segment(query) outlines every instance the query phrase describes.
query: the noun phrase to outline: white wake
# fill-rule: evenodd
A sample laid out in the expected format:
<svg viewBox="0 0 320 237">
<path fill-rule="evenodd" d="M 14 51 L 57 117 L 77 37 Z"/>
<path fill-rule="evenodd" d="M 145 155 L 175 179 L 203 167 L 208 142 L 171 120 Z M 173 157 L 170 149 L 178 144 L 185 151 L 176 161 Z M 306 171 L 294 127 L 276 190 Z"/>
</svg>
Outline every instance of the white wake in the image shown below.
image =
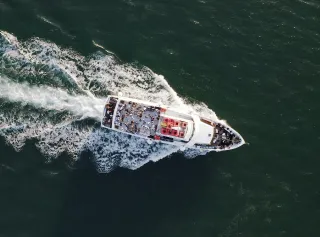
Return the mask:
<svg viewBox="0 0 320 237">
<path fill-rule="evenodd" d="M 83 151 L 89 151 L 95 159 L 100 172 L 107 172 L 118 166 L 135 169 L 150 161 L 157 161 L 177 151 L 177 147 L 161 144 L 149 145 L 145 140 L 100 128 L 99 124 L 105 99 L 108 94 L 116 93 L 121 91 L 126 96 L 156 102 L 160 101 L 165 104 L 182 108 L 186 111 L 195 111 L 206 116 L 216 117 L 215 113 L 202 103 L 189 104 L 173 90 L 163 76 L 155 74 L 148 67 L 132 64 L 122 63 L 113 55 L 109 55 L 99 51 L 87 57 L 82 56 L 70 49 L 63 49 L 53 43 L 37 38 L 33 38 L 22 43 L 14 36 L 8 32 L 0 31 L 0 57 L 1 61 L 0 88 L 0 135 L 17 150 L 21 150 L 26 142 L 31 139 L 35 139 L 35 145 L 48 159 L 54 159 L 63 152 L 67 152 L 76 160 Z M 185 156 L 194 157 L 200 154 L 194 151 L 186 151 Z"/>
<path fill-rule="evenodd" d="M 94 118 L 98 120 L 101 118 L 101 115 L 105 101 L 105 99 L 100 99 L 95 97 L 82 95 L 71 95 L 67 92 L 63 90 L 58 88 L 54 88 L 46 86 L 31 86 L 27 83 L 16 83 L 11 81 L 7 78 L 0 75 L 0 98 L 6 99 L 13 102 L 21 102 L 26 104 L 30 104 L 34 106 L 39 108 L 43 108 L 49 110 L 62 111 L 66 111 L 70 112 L 76 116 L 81 116 L 81 119 L 86 118 Z"/>
</svg>

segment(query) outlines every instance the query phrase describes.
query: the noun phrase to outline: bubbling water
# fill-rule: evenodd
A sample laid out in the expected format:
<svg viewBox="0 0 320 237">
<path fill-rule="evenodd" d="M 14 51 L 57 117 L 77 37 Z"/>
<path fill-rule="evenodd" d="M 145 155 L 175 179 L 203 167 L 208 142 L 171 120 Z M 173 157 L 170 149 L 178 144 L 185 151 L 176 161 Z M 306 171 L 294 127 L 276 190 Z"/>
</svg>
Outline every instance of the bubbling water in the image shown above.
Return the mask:
<svg viewBox="0 0 320 237">
<path fill-rule="evenodd" d="M 59 156 L 62 152 L 66 152 L 76 160 L 83 151 L 88 151 L 94 156 L 99 172 L 108 172 L 118 166 L 135 170 L 150 161 L 157 161 L 178 151 L 178 148 L 170 145 L 156 143 L 149 145 L 145 139 L 138 138 L 100 128 L 99 124 L 106 96 L 121 91 L 125 96 L 153 102 L 160 102 L 181 108 L 188 112 L 195 111 L 207 117 L 216 117 L 215 113 L 202 103 L 190 105 L 173 90 L 163 76 L 155 74 L 147 67 L 133 64 L 123 63 L 114 56 L 99 51 L 87 57 L 82 56 L 70 49 L 64 49 L 51 42 L 36 38 L 20 42 L 15 36 L 0 30 L 0 55 L 1 61 L 0 84 L 0 135 L 18 151 L 22 149 L 27 140 L 34 139 L 36 148 L 49 159 L 53 159 Z M 186 150 L 184 155 L 189 158 L 201 155 L 198 151 Z"/>
</svg>

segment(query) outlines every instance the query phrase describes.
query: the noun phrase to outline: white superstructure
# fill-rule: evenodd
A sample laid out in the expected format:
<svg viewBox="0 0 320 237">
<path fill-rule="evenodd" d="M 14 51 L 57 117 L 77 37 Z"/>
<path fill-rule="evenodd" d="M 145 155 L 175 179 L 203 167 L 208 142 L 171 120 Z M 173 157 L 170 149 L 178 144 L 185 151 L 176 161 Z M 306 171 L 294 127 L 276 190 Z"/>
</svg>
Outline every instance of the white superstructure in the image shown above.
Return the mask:
<svg viewBox="0 0 320 237">
<path fill-rule="evenodd" d="M 189 115 L 174 109 L 153 103 L 134 99 L 127 98 L 120 96 L 109 96 L 104 109 L 101 126 L 109 129 L 145 138 L 149 140 L 166 143 L 178 146 L 182 149 L 191 148 L 220 151 L 234 149 L 244 144 L 244 140 L 239 133 L 230 127 L 218 121 L 215 121 L 200 117 L 196 114 Z"/>
</svg>

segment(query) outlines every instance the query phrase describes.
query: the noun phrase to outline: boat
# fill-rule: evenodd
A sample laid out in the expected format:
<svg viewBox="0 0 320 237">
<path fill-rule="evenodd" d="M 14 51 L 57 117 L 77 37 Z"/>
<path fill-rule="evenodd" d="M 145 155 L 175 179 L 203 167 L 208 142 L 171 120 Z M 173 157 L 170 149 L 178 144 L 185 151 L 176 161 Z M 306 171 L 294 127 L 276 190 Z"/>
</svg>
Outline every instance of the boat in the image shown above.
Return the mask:
<svg viewBox="0 0 320 237">
<path fill-rule="evenodd" d="M 195 113 L 189 114 L 172 107 L 166 106 L 161 103 L 153 103 L 136 99 L 123 97 L 121 94 L 117 96 L 112 95 L 108 97 L 105 105 L 101 122 L 101 127 L 147 139 L 148 143 L 156 142 L 160 142 L 177 146 L 183 151 L 188 148 L 197 149 L 204 151 L 223 151 L 235 149 L 246 143 L 239 133 L 224 122 L 216 119 L 210 119 L 202 117 Z"/>
</svg>

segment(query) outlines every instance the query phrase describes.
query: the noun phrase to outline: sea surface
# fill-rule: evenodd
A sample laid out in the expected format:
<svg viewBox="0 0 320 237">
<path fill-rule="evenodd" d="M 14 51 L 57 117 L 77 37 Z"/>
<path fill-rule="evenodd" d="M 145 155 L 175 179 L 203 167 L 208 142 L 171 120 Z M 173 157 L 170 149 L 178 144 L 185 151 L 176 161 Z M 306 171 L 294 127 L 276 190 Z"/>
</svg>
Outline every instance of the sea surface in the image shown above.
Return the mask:
<svg viewBox="0 0 320 237">
<path fill-rule="evenodd" d="M 132 237 L 275 237 L 279 236 L 302 237 L 320 237 L 320 127 L 320 2 L 316 0 L 224 0 L 153 0 L 90 0 L 0 0 L 0 237 L 83 237 L 91 236 Z M 202 153 L 191 150 L 181 152 L 175 147 L 163 144 L 149 145 L 145 140 L 101 129 L 99 123 L 106 96 L 120 91 L 126 96 L 170 105 L 224 120 L 241 134 L 248 144 L 234 151 Z"/>
</svg>

